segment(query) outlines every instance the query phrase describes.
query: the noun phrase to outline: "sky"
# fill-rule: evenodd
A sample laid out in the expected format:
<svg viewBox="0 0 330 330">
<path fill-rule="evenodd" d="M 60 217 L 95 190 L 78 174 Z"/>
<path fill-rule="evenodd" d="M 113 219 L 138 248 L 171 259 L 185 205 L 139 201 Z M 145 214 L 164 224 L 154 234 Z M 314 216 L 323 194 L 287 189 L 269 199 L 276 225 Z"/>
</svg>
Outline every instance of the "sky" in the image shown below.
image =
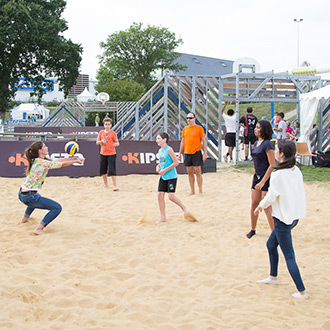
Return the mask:
<svg viewBox="0 0 330 330">
<path fill-rule="evenodd" d="M 254 58 L 260 65 L 260 71 L 284 71 L 297 67 L 298 53 L 298 29 L 299 31 L 299 64 L 306 60 L 313 66 L 330 65 L 330 44 L 328 40 L 330 32 L 330 0 L 276 0 L 174 0 L 67 0 L 67 6 L 62 16 L 68 23 L 68 30 L 64 32 L 65 38 L 70 39 L 74 42 L 81 44 L 84 49 L 80 72 L 89 75 L 90 79 L 95 79 L 99 64 L 97 56 L 103 54 L 99 44 L 106 41 L 108 36 L 119 31 L 128 29 L 135 22 L 142 22 L 145 26 L 149 25 L 165 27 L 183 39 L 183 44 L 175 50 L 179 52 L 234 61 L 243 57 Z M 295 23 L 293 19 L 304 19 L 299 23 Z"/>
</svg>

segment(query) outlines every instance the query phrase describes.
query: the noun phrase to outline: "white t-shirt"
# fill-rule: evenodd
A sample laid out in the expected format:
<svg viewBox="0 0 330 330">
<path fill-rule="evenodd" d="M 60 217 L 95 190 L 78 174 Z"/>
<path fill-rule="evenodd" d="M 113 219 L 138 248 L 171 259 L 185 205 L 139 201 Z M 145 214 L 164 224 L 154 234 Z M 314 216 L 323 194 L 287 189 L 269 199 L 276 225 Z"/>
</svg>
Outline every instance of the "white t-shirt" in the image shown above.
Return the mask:
<svg viewBox="0 0 330 330">
<path fill-rule="evenodd" d="M 276 135 L 277 139 L 286 139 L 286 130 L 287 126 L 285 121 L 283 120 L 281 120 L 278 125 L 277 129 L 282 129 L 282 131 L 277 131 Z"/>
<path fill-rule="evenodd" d="M 232 116 L 227 115 L 224 113 L 222 114 L 225 121 L 226 128 L 226 132 L 229 133 L 235 133 L 236 131 L 236 116 L 235 114 Z"/>
<path fill-rule="evenodd" d="M 302 174 L 298 167 L 294 166 L 293 168 L 278 170 L 271 173 L 269 189 L 266 195 L 259 205 L 264 209 L 272 205 L 272 215 L 288 225 L 292 224 L 294 220 L 300 219 L 306 217 L 306 206 L 305 193 Z"/>
</svg>

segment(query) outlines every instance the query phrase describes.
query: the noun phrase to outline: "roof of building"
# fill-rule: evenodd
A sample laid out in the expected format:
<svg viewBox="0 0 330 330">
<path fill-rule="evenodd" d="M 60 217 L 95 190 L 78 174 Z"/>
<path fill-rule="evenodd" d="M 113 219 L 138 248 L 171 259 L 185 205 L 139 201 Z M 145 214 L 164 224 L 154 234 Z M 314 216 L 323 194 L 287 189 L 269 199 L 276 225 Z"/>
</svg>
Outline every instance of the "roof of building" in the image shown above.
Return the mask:
<svg viewBox="0 0 330 330">
<path fill-rule="evenodd" d="M 232 73 L 233 65 L 234 61 L 227 60 L 208 57 L 189 54 L 182 53 L 180 57 L 173 62 L 178 63 L 186 66 L 188 68 L 184 71 L 175 72 L 175 74 L 188 75 L 214 75 L 218 76 Z"/>
</svg>

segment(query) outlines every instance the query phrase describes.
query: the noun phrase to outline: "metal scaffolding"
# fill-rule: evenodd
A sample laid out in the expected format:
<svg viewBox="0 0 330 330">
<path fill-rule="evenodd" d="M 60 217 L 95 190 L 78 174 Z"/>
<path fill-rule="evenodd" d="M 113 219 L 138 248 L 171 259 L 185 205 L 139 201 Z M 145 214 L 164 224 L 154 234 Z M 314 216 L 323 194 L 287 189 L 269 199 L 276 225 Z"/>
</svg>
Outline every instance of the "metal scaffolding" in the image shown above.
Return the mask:
<svg viewBox="0 0 330 330">
<path fill-rule="evenodd" d="M 183 128 L 186 124 L 186 113 L 193 112 L 196 116 L 196 123 L 204 128 L 208 145 L 208 156 L 221 160 L 222 156 L 221 143 L 224 136 L 221 111 L 224 99 L 231 101 L 236 100 L 237 127 L 236 134 L 236 159 L 238 160 L 239 125 L 238 121 L 240 116 L 239 103 L 256 103 L 261 102 L 276 103 L 276 102 L 297 104 L 298 114 L 299 119 L 299 94 L 309 92 L 323 87 L 330 82 L 315 76 L 299 75 L 291 75 L 287 73 L 276 73 L 272 72 L 260 73 L 255 72 L 254 66 L 249 66 L 250 72 L 242 72 L 246 65 L 240 65 L 238 73 L 221 76 L 199 76 L 177 75 L 165 75 L 136 103 L 134 108 L 127 112 L 116 124 L 113 128 L 121 139 L 148 140 L 155 140 L 158 133 L 163 131 L 167 132 L 172 140 L 179 140 Z"/>
</svg>

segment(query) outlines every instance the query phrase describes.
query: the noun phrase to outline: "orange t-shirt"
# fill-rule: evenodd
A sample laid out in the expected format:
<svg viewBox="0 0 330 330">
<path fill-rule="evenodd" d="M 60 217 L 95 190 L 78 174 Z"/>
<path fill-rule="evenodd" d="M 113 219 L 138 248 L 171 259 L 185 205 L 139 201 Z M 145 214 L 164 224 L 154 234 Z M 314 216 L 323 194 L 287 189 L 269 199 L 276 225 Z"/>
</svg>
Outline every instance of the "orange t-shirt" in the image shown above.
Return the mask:
<svg viewBox="0 0 330 330">
<path fill-rule="evenodd" d="M 101 130 L 98 135 L 98 140 L 105 140 L 107 141 L 107 145 L 101 144 L 101 149 L 100 154 L 103 155 L 107 156 L 116 154 L 115 148 L 113 145 L 116 140 L 117 142 L 117 135 L 114 131 L 110 130 L 109 132 L 104 131 L 106 130 Z"/>
<path fill-rule="evenodd" d="M 202 127 L 198 125 L 190 126 L 189 125 L 185 127 L 184 128 L 182 132 L 182 136 L 184 139 L 184 153 L 187 154 L 193 154 L 202 149 L 201 144 L 202 138 L 206 136 Z"/>
</svg>

